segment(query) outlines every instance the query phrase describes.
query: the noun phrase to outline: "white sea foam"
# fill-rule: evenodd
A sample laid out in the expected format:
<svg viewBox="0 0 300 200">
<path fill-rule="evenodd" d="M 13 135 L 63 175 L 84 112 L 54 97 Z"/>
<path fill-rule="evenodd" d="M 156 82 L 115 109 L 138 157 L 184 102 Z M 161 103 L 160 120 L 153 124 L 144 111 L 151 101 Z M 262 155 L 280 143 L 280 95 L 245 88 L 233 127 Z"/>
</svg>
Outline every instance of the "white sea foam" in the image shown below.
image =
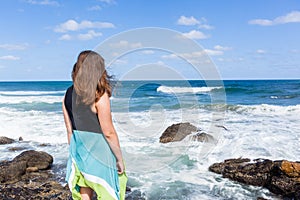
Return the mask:
<svg viewBox="0 0 300 200">
<path fill-rule="evenodd" d="M 216 195 L 211 198 L 222 199 L 226 198 L 255 199 L 256 195 L 270 197 L 269 191 L 254 187 L 241 187 L 241 185 L 222 178 L 218 175 L 207 172 L 210 164 L 229 158 L 240 157 L 278 159 L 299 160 L 300 151 L 298 147 L 300 140 L 300 105 L 290 106 L 279 106 L 264 104 L 260 105 L 242 105 L 228 106 L 225 116 L 224 123 L 212 117 L 213 110 L 201 108 L 173 110 L 153 110 L 141 112 L 113 112 L 114 123 L 119 136 L 130 180 L 134 179 L 138 188 L 146 193 L 148 198 L 151 199 L 151 194 L 157 194 L 170 199 L 160 187 L 166 188 L 170 192 L 183 188 L 189 192 L 187 199 L 193 199 L 193 195 L 198 198 L 211 199 L 209 195 Z M 0 134 L 16 139 L 21 135 L 25 141 L 52 144 L 41 149 L 55 155 L 55 163 L 65 162 L 67 155 L 67 140 L 62 113 L 54 112 L 30 111 L 20 112 L 16 109 L 1 107 L 0 112 Z M 162 132 L 172 123 L 189 122 L 206 132 L 213 135 L 218 135 L 217 142 L 210 150 L 209 154 L 204 155 L 204 149 L 210 147 L 203 143 L 191 142 L 187 138 L 182 142 L 166 144 L 159 143 L 159 138 Z M 6 150 L 7 146 L 0 146 L 0 159 L 11 158 L 16 155 Z M 35 144 L 30 144 L 35 149 L 43 148 Z M 227 129 L 222 128 L 214 125 L 224 125 Z M 195 186 L 199 189 L 195 192 Z M 211 129 L 212 125 L 216 129 Z"/>
<path fill-rule="evenodd" d="M 30 96 L 47 95 L 60 94 L 62 95 L 66 92 L 64 91 L 0 91 L 0 97 L 1 95 L 10 96 Z"/>
<path fill-rule="evenodd" d="M 161 92 L 170 94 L 175 93 L 195 93 L 193 94 L 202 93 L 206 93 L 211 92 L 211 91 L 216 89 L 220 89 L 222 87 L 174 87 L 164 86 L 160 86 L 157 88 L 157 92 Z"/>
<path fill-rule="evenodd" d="M 55 103 L 62 102 L 63 96 L 1 96 L 0 99 L 0 104 L 19 104 L 21 105 L 23 103 L 48 103 L 50 104 Z"/>
<path fill-rule="evenodd" d="M 288 106 L 283 106 L 266 104 L 262 104 L 260 105 L 238 105 L 230 106 L 232 105 L 227 106 L 228 110 L 246 114 L 261 115 L 284 115 L 290 113 L 292 114 L 293 113 L 295 114 L 300 112 L 300 104 L 296 105 Z"/>
</svg>

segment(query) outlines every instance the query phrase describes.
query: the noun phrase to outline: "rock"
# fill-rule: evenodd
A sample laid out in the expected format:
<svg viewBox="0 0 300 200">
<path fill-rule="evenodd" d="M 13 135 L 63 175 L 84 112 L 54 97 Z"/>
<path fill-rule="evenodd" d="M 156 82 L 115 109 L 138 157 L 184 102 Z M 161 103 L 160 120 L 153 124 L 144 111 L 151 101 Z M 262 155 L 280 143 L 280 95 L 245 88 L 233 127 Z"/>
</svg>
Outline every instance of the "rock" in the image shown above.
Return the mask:
<svg viewBox="0 0 300 200">
<path fill-rule="evenodd" d="M 215 163 L 209 167 L 209 170 L 216 173 L 221 174 L 224 178 L 228 178 L 232 180 L 251 185 L 264 187 L 268 189 L 273 193 L 281 195 L 285 198 L 300 199 L 300 175 L 299 171 L 300 163 L 298 162 L 292 162 L 284 160 L 276 161 L 265 159 L 256 159 L 251 162 L 251 160 L 247 158 L 240 158 L 236 159 L 230 159 L 220 163 Z"/>
<path fill-rule="evenodd" d="M 25 174 L 26 168 L 26 163 L 25 161 L 15 162 L 9 161 L 4 162 L 0 163 L 0 183 L 9 182 L 11 182 L 19 180 L 22 175 Z"/>
<path fill-rule="evenodd" d="M 10 144 L 14 142 L 14 140 L 10 138 L 2 136 L 0 136 L 0 145 L 3 144 Z"/>
<path fill-rule="evenodd" d="M 12 184 L 10 183 L 0 184 L 0 199 L 18 199 L 22 200 L 35 199 L 54 199 L 65 200 L 71 199 L 71 195 L 67 187 L 62 186 L 61 184 L 56 181 L 54 175 L 50 173 L 46 170 L 46 171 L 35 172 L 27 173 L 23 175 L 21 180 L 17 182 Z"/>
<path fill-rule="evenodd" d="M 295 162 L 291 162 L 284 160 L 283 160 L 281 164 L 281 170 L 286 174 L 291 177 L 299 177 L 300 175 L 300 163 Z"/>
<path fill-rule="evenodd" d="M 23 139 L 20 135 L 19 140 L 19 141 L 23 141 Z"/>
<path fill-rule="evenodd" d="M 53 161 L 53 157 L 45 152 L 40 152 L 32 150 L 29 151 L 25 151 L 20 154 L 17 156 L 11 161 L 1 162 L 0 165 L 0 183 L 9 182 L 14 182 L 20 180 L 21 176 L 25 174 L 26 172 L 26 168 L 31 167 L 35 167 L 39 169 L 48 169 L 51 165 Z"/>
<path fill-rule="evenodd" d="M 10 151 L 19 151 L 24 150 L 27 148 L 25 147 L 11 147 L 7 149 Z"/>
<path fill-rule="evenodd" d="M 214 141 L 214 137 L 209 134 L 208 134 L 204 132 L 198 132 L 198 133 L 192 136 L 192 140 L 194 141 L 203 142 L 212 142 Z"/>
<path fill-rule="evenodd" d="M 185 137 L 193 132 L 197 131 L 197 127 L 189 123 L 177 123 L 179 124 L 174 124 L 168 127 L 162 134 L 160 138 L 160 142 L 163 143 L 165 143 L 179 141 L 183 140 Z"/>
<path fill-rule="evenodd" d="M 26 173 L 37 172 L 39 169 L 36 167 L 30 167 L 26 168 Z"/>
<path fill-rule="evenodd" d="M 53 157 L 49 154 L 45 152 L 40 151 L 28 150 L 30 151 L 25 151 L 13 159 L 13 162 L 26 161 L 27 165 L 27 167 L 36 167 L 39 169 L 48 169 L 51 165 L 53 162 Z"/>
</svg>

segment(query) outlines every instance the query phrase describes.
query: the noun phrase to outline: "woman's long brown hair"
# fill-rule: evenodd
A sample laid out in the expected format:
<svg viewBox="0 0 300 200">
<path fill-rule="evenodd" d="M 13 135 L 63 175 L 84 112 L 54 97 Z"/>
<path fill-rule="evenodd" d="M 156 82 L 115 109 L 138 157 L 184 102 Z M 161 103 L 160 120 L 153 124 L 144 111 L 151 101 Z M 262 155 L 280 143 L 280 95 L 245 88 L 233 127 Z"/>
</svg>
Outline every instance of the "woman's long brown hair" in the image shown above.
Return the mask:
<svg viewBox="0 0 300 200">
<path fill-rule="evenodd" d="M 110 80 L 111 76 L 108 75 L 105 69 L 104 59 L 96 52 L 90 50 L 86 50 L 81 52 L 78 57 L 76 62 L 73 68 L 72 74 L 72 78 L 76 94 L 80 97 L 80 101 L 86 105 L 90 105 L 99 100 L 102 95 L 106 92 L 110 98 L 112 90 Z"/>
</svg>

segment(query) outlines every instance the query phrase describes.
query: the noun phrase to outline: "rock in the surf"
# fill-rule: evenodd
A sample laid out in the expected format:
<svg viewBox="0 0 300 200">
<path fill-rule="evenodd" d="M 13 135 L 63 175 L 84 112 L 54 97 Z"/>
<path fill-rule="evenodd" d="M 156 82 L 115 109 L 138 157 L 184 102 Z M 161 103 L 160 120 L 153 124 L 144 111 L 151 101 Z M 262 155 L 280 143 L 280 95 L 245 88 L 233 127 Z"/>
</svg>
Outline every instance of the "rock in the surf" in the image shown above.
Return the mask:
<svg viewBox="0 0 300 200">
<path fill-rule="evenodd" d="M 223 162 L 219 163 L 215 163 L 209 167 L 209 170 L 216 173 L 221 174 L 224 178 L 228 178 L 235 181 L 246 184 L 268 188 L 272 192 L 276 194 L 281 195 L 285 198 L 300 199 L 300 162 L 294 162 L 283 160 L 274 161 L 266 159 L 257 159 L 252 161 L 247 158 L 239 158 L 237 159 L 228 159 Z"/>
<path fill-rule="evenodd" d="M 196 134 L 192 136 L 192 140 L 194 141 L 203 142 L 211 142 L 215 141 L 213 136 L 204 132 L 200 132 L 196 133 Z"/>
<path fill-rule="evenodd" d="M 187 122 L 188 123 L 182 123 L 174 124 L 168 127 L 162 134 L 159 141 L 162 143 L 165 143 L 179 141 L 183 140 L 186 136 L 192 134 L 190 133 L 195 132 L 197 131 L 197 127 Z"/>
<path fill-rule="evenodd" d="M 10 144 L 14 142 L 16 142 L 12 139 L 4 136 L 0 136 L 0 145 L 3 144 Z"/>
</svg>

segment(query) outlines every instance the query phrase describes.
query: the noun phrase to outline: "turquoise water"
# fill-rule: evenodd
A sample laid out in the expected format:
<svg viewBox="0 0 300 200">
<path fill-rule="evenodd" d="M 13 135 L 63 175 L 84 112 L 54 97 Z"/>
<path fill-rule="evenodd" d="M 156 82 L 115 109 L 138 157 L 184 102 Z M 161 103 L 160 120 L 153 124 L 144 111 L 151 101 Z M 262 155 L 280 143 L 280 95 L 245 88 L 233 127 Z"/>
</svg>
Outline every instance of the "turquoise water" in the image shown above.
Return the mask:
<svg viewBox="0 0 300 200">
<path fill-rule="evenodd" d="M 299 146 L 300 138 L 300 80 L 229 80 L 224 82 L 208 81 L 131 81 L 116 82 L 113 95 L 111 101 L 113 120 L 121 142 L 129 176 L 129 183 L 133 189 L 137 189 L 143 192 L 147 199 L 254 199 L 258 196 L 269 198 L 276 198 L 267 191 L 260 188 L 237 184 L 207 171 L 210 164 L 229 158 L 242 156 L 252 158 L 262 157 L 272 159 L 278 159 L 299 160 L 300 154 Z M 0 159 L 10 159 L 20 153 L 7 151 L 8 147 L 21 145 L 27 148 L 47 151 L 55 157 L 54 166 L 55 172 L 64 176 L 68 149 L 66 135 L 61 108 L 61 103 L 65 91 L 72 83 L 68 81 L 63 82 L 0 82 L 0 134 L 16 139 L 21 135 L 25 142 L 6 145 L 0 147 L 1 154 Z M 193 142 L 187 138 L 179 143 L 163 144 L 158 143 L 161 134 L 169 125 L 179 122 L 189 122 L 216 137 L 216 143 L 208 144 Z M 46 142 L 47 146 L 39 146 Z M 221 127 L 225 126 L 228 130 Z"/>
</svg>

